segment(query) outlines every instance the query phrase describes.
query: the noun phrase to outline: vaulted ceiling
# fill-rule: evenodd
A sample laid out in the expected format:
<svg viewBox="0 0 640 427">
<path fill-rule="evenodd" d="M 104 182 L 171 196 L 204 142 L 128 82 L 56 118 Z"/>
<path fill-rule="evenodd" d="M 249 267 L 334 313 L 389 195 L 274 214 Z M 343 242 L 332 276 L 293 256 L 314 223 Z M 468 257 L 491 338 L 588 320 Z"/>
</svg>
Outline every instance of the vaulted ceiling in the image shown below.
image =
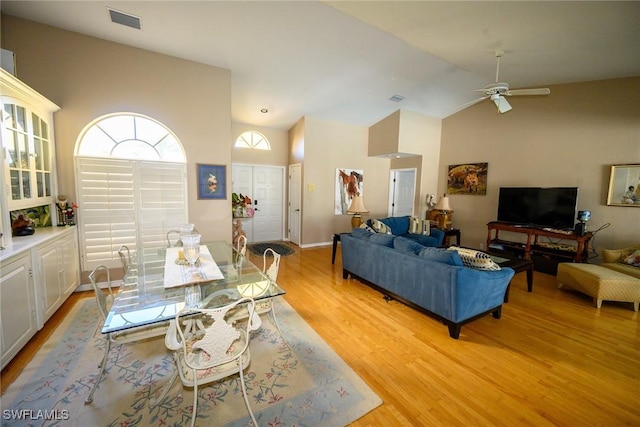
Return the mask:
<svg viewBox="0 0 640 427">
<path fill-rule="evenodd" d="M 479 96 L 476 90 L 496 81 L 496 50 L 505 51 L 500 67 L 500 81 L 507 81 L 513 89 L 634 76 L 640 76 L 640 2 L 554 1 L 349 1 L 327 2 L 303 1 L 165 1 L 1 1 L 0 6 L 3 13 L 108 40 L 232 70 L 232 117 L 235 121 L 286 130 L 304 115 L 368 126 L 401 108 L 440 118 L 448 116 Z M 138 17 L 142 20 L 140 30 L 111 22 L 107 7 Z M 389 100 L 396 95 L 402 100 Z"/>
</svg>

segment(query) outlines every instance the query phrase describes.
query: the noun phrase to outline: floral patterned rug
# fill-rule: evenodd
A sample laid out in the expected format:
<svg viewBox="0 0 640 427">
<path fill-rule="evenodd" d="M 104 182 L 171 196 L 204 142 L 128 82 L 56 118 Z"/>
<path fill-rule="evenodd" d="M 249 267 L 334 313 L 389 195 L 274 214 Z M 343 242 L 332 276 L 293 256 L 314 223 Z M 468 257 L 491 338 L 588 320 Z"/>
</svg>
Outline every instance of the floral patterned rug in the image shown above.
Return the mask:
<svg viewBox="0 0 640 427">
<path fill-rule="evenodd" d="M 84 401 L 96 376 L 98 363 L 103 353 L 103 342 L 96 330 L 97 308 L 93 298 L 79 301 L 1 400 L 3 426 L 172 426 L 189 425 L 191 418 L 193 389 L 183 387 L 178 379 L 164 401 L 153 409 L 149 399 L 157 398 L 173 372 L 173 361 L 161 338 L 112 347 L 107 367 L 108 372 L 96 391 L 93 403 L 85 405 Z M 275 302 L 278 321 L 289 345 L 281 339 L 269 315 L 263 315 L 262 328 L 251 336 L 251 364 L 245 373 L 252 409 L 260 426 L 280 427 L 289 426 L 343 426 L 359 418 L 383 402 L 282 298 Z M 197 425 L 218 426 L 246 426 L 251 424 L 242 396 L 238 376 L 200 388 L 197 415 Z"/>
</svg>

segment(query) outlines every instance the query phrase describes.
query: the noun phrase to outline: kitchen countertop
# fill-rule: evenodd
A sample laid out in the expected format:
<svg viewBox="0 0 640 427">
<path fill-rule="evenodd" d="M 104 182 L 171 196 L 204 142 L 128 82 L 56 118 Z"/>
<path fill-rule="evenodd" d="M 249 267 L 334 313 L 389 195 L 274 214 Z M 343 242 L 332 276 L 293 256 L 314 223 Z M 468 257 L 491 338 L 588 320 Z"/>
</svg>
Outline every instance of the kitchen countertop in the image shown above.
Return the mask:
<svg viewBox="0 0 640 427">
<path fill-rule="evenodd" d="M 36 228 L 34 234 L 29 236 L 12 237 L 12 243 L 7 245 L 5 248 L 0 250 L 0 261 L 4 261 L 9 258 L 27 251 L 34 247 L 47 242 L 68 233 L 72 233 L 74 227 L 67 226 L 63 227 L 50 227 Z"/>
</svg>

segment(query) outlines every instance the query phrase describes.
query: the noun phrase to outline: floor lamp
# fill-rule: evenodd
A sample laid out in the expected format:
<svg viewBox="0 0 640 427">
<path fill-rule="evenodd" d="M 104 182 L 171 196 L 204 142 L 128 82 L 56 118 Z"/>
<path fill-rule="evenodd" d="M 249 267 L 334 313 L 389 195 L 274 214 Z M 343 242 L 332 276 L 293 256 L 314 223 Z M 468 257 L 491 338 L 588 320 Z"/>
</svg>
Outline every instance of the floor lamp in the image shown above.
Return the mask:
<svg viewBox="0 0 640 427">
<path fill-rule="evenodd" d="M 370 212 L 366 208 L 364 204 L 363 199 L 358 195 L 353 197 L 350 207 L 348 208 L 347 213 L 353 214 L 351 221 L 352 228 L 358 228 L 362 223 L 362 218 L 361 214 Z"/>
</svg>

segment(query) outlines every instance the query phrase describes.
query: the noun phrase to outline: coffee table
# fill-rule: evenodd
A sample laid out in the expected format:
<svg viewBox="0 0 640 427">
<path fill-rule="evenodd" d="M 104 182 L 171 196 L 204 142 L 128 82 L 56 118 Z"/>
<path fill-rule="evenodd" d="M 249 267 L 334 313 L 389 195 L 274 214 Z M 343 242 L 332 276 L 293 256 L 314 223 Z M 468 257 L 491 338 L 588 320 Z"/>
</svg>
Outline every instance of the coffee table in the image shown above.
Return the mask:
<svg viewBox="0 0 640 427">
<path fill-rule="evenodd" d="M 508 267 L 513 269 L 515 273 L 526 272 L 527 276 L 527 284 L 528 292 L 533 292 L 533 276 L 534 268 L 533 261 L 521 258 L 513 257 L 501 252 L 487 251 L 486 253 L 491 256 L 494 261 L 502 267 Z M 509 283 L 505 296 L 504 302 L 508 302 L 511 283 Z"/>
</svg>

